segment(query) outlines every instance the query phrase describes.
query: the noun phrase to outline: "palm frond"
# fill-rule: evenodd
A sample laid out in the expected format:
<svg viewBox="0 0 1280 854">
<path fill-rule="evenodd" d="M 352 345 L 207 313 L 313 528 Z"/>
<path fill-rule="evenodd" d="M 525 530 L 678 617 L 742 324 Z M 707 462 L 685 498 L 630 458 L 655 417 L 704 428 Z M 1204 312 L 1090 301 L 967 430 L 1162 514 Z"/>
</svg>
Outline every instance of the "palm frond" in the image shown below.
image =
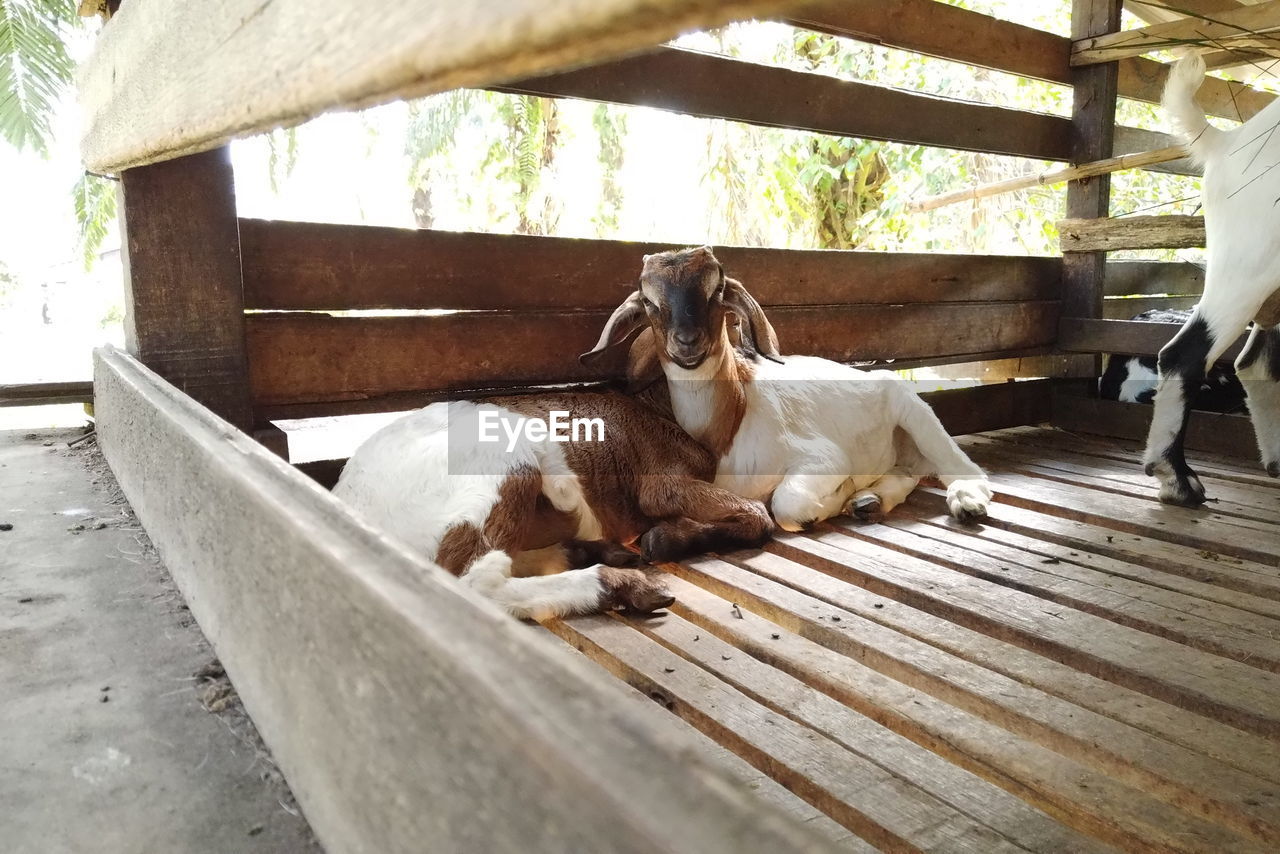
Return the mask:
<svg viewBox="0 0 1280 854">
<path fill-rule="evenodd" d="M 63 41 L 63 29 L 77 20 L 73 0 L 0 0 L 0 136 L 20 150 L 31 148 L 43 154 L 47 152 L 51 138 L 51 119 L 56 103 L 71 81 L 74 65 Z"/>
<path fill-rule="evenodd" d="M 90 270 L 97 259 L 97 253 L 106 237 L 110 226 L 116 217 L 117 197 L 115 182 L 86 172 L 77 183 L 73 191 L 73 198 L 76 217 L 79 227 L 79 242 L 86 270 Z"/>
</svg>

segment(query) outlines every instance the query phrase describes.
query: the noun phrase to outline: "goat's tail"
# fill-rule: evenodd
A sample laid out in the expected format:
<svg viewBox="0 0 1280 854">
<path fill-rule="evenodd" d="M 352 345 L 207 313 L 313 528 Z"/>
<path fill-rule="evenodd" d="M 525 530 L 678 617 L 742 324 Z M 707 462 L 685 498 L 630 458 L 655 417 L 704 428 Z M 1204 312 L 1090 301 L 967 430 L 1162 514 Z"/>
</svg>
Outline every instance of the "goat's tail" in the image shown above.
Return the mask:
<svg viewBox="0 0 1280 854">
<path fill-rule="evenodd" d="M 1206 71 L 1205 62 L 1200 55 L 1192 53 L 1178 60 L 1171 69 L 1162 97 L 1162 108 L 1172 123 L 1174 132 L 1183 138 L 1190 148 L 1194 159 L 1201 163 L 1206 161 L 1212 148 L 1221 132 L 1207 121 L 1205 112 L 1196 102 L 1194 96 L 1202 84 Z"/>
</svg>

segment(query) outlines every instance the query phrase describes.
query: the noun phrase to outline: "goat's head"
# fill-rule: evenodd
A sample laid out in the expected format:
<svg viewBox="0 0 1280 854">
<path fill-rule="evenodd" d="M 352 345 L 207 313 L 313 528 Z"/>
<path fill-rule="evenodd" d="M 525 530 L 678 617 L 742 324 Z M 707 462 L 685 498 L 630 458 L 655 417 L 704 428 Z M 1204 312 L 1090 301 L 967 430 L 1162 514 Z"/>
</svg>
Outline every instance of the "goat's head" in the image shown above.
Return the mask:
<svg viewBox="0 0 1280 854">
<path fill-rule="evenodd" d="M 594 348 L 579 358 L 586 361 L 629 338 L 636 330 L 646 327 L 652 331 L 657 358 L 663 363 L 691 371 L 734 343 L 732 332 L 738 331 L 739 346 L 770 359 L 779 360 L 776 335 L 761 307 L 740 282 L 725 277 L 721 266 L 709 246 L 665 252 L 645 256 L 637 287 L 612 314 Z"/>
</svg>

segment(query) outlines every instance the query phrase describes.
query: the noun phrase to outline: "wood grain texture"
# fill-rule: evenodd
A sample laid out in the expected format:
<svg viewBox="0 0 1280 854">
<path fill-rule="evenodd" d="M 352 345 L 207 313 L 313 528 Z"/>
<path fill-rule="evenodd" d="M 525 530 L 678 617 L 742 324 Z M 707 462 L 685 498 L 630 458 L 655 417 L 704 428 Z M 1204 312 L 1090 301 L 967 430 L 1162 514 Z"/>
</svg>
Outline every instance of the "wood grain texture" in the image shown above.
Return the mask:
<svg viewBox="0 0 1280 854">
<path fill-rule="evenodd" d="M 1104 275 L 1104 292 L 1105 296 L 1150 295 L 1198 295 L 1203 291 L 1204 279 L 1204 270 L 1196 264 L 1178 262 L 1118 261 L 1108 261 Z"/>
<path fill-rule="evenodd" d="M 1070 352 L 1115 353 L 1128 353 L 1138 355 L 1157 355 L 1162 347 L 1169 342 L 1183 325 L 1175 323 L 1153 323 L 1138 321 L 1073 318 L 1063 318 L 1059 323 L 1058 349 Z M 1220 356 L 1219 363 L 1229 363 L 1234 360 L 1243 347 L 1245 337 L 1243 335 Z"/>
<path fill-rule="evenodd" d="M 339 225 L 244 219 L 240 224 L 247 308 L 281 310 L 423 309 L 521 310 L 526 309 L 614 309 L 634 286 L 644 254 L 677 248 L 666 244 Z M 766 306 L 1055 299 L 1061 265 L 1059 258 L 714 247 L 718 260 Z"/>
<path fill-rule="evenodd" d="M 1071 62 L 1072 66 L 1087 66 L 1180 46 L 1187 41 L 1205 47 L 1253 48 L 1277 48 L 1275 33 L 1280 30 L 1280 3 L 1274 1 L 1218 13 L 1203 17 L 1193 17 L 1117 32 L 1118 26 L 1108 33 L 1092 37 L 1078 37 L 1072 45 Z"/>
<path fill-rule="evenodd" d="M 92 381 L 35 383 L 0 385 L 0 407 L 11 406 L 30 406 L 90 402 L 93 398 Z"/>
<path fill-rule="evenodd" d="M 247 430 L 251 421 L 248 387 L 239 237 L 229 149 L 221 148 L 162 164 L 128 170 L 121 175 L 119 212 L 125 285 L 125 339 L 128 350 L 150 368 L 235 425 Z"/>
<path fill-rule="evenodd" d="M 604 312 L 493 312 L 401 317 L 341 317 L 305 313 L 248 315 L 251 380 L 255 405 L 358 399 L 400 392 L 504 387 L 599 380 L 620 375 L 626 355 L 623 347 L 602 360 L 603 364 L 579 365 L 576 356 L 591 349 L 608 315 Z M 1057 330 L 1057 304 L 1048 302 L 843 306 L 793 306 L 773 309 L 769 316 L 787 350 L 846 362 L 882 358 L 911 358 L 1052 345 Z"/>
<path fill-rule="evenodd" d="M 503 83 L 498 90 L 536 95 L 580 98 L 658 108 L 697 116 L 726 119 L 773 127 L 787 127 L 851 137 L 876 139 L 1063 161 L 1070 156 L 1067 120 L 1052 116 L 963 102 L 673 48 L 663 49 L 574 71 Z"/>
<path fill-rule="evenodd" d="M 1072 395 L 1055 395 L 1052 423 L 1068 431 L 1128 439 L 1145 440 L 1150 425 L 1151 406 L 1083 398 Z M 1192 412 L 1184 443 L 1189 450 L 1219 453 L 1242 458 L 1255 457 L 1257 452 L 1256 438 L 1250 420 L 1244 416 Z"/>
<path fill-rule="evenodd" d="M 80 152 L 88 168 L 107 173 L 214 147 L 231 139 L 301 122 L 334 108 L 355 108 L 467 86 L 473 87 L 604 59 L 663 42 L 689 30 L 708 28 L 798 5 L 782 0 L 569 0 L 551 5 L 535 0 L 496 0 L 451 4 L 420 0 L 352 4 L 335 0 L 319 6 L 315 0 L 218 0 L 202 4 L 172 3 L 167 0 L 129 0 L 104 30 L 79 77 L 80 100 L 85 120 Z"/>
<path fill-rule="evenodd" d="M 1143 312 L 1159 309 L 1190 310 L 1199 302 L 1199 295 L 1192 296 L 1166 297 L 1104 298 L 1103 319 L 1129 320 Z"/>
<path fill-rule="evenodd" d="M 793 13 L 786 19 L 795 26 L 1051 82 L 1071 84 L 1069 38 L 930 0 L 897 0 L 891 4 L 870 0 L 849 0 L 845 2 L 825 2 Z M 1274 96 L 1242 84 L 1209 78 L 1199 94 L 1199 100 L 1212 115 L 1243 121 L 1260 111 Z M 1119 62 L 1119 96 L 1158 104 L 1169 69 L 1161 63 L 1141 58 L 1129 58 Z"/>
<path fill-rule="evenodd" d="M 122 353 L 100 349 L 95 358 L 100 443 L 127 497 L 171 571 L 326 850 L 333 852 L 409 852 L 422 850 L 423 840 L 450 851 L 834 851 L 841 850 L 735 783 L 681 733 L 635 713 L 630 702 L 597 672 L 462 588 L 444 571 L 417 558 L 356 520 L 337 501 L 251 440 Z"/>
<path fill-rule="evenodd" d="M 1206 240 L 1203 216 L 1172 215 L 1134 216 L 1110 219 L 1101 214 L 1099 218 L 1072 218 L 1058 222 L 1062 253 L 1090 253 L 1130 249 L 1167 248 L 1203 248 Z"/>
</svg>

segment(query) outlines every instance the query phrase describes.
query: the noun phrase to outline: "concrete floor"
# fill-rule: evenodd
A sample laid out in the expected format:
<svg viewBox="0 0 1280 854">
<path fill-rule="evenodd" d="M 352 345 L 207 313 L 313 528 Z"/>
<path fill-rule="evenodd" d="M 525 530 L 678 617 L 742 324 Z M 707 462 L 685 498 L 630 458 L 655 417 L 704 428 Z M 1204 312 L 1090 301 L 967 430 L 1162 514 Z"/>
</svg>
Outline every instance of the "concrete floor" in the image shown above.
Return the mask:
<svg viewBox="0 0 1280 854">
<path fill-rule="evenodd" d="M 82 431 L 0 431 L 0 841 L 5 854 L 72 852 L 316 852 L 320 849 L 219 667 L 212 651 L 119 492 L 92 439 L 71 449 L 66 445 Z"/>
</svg>

